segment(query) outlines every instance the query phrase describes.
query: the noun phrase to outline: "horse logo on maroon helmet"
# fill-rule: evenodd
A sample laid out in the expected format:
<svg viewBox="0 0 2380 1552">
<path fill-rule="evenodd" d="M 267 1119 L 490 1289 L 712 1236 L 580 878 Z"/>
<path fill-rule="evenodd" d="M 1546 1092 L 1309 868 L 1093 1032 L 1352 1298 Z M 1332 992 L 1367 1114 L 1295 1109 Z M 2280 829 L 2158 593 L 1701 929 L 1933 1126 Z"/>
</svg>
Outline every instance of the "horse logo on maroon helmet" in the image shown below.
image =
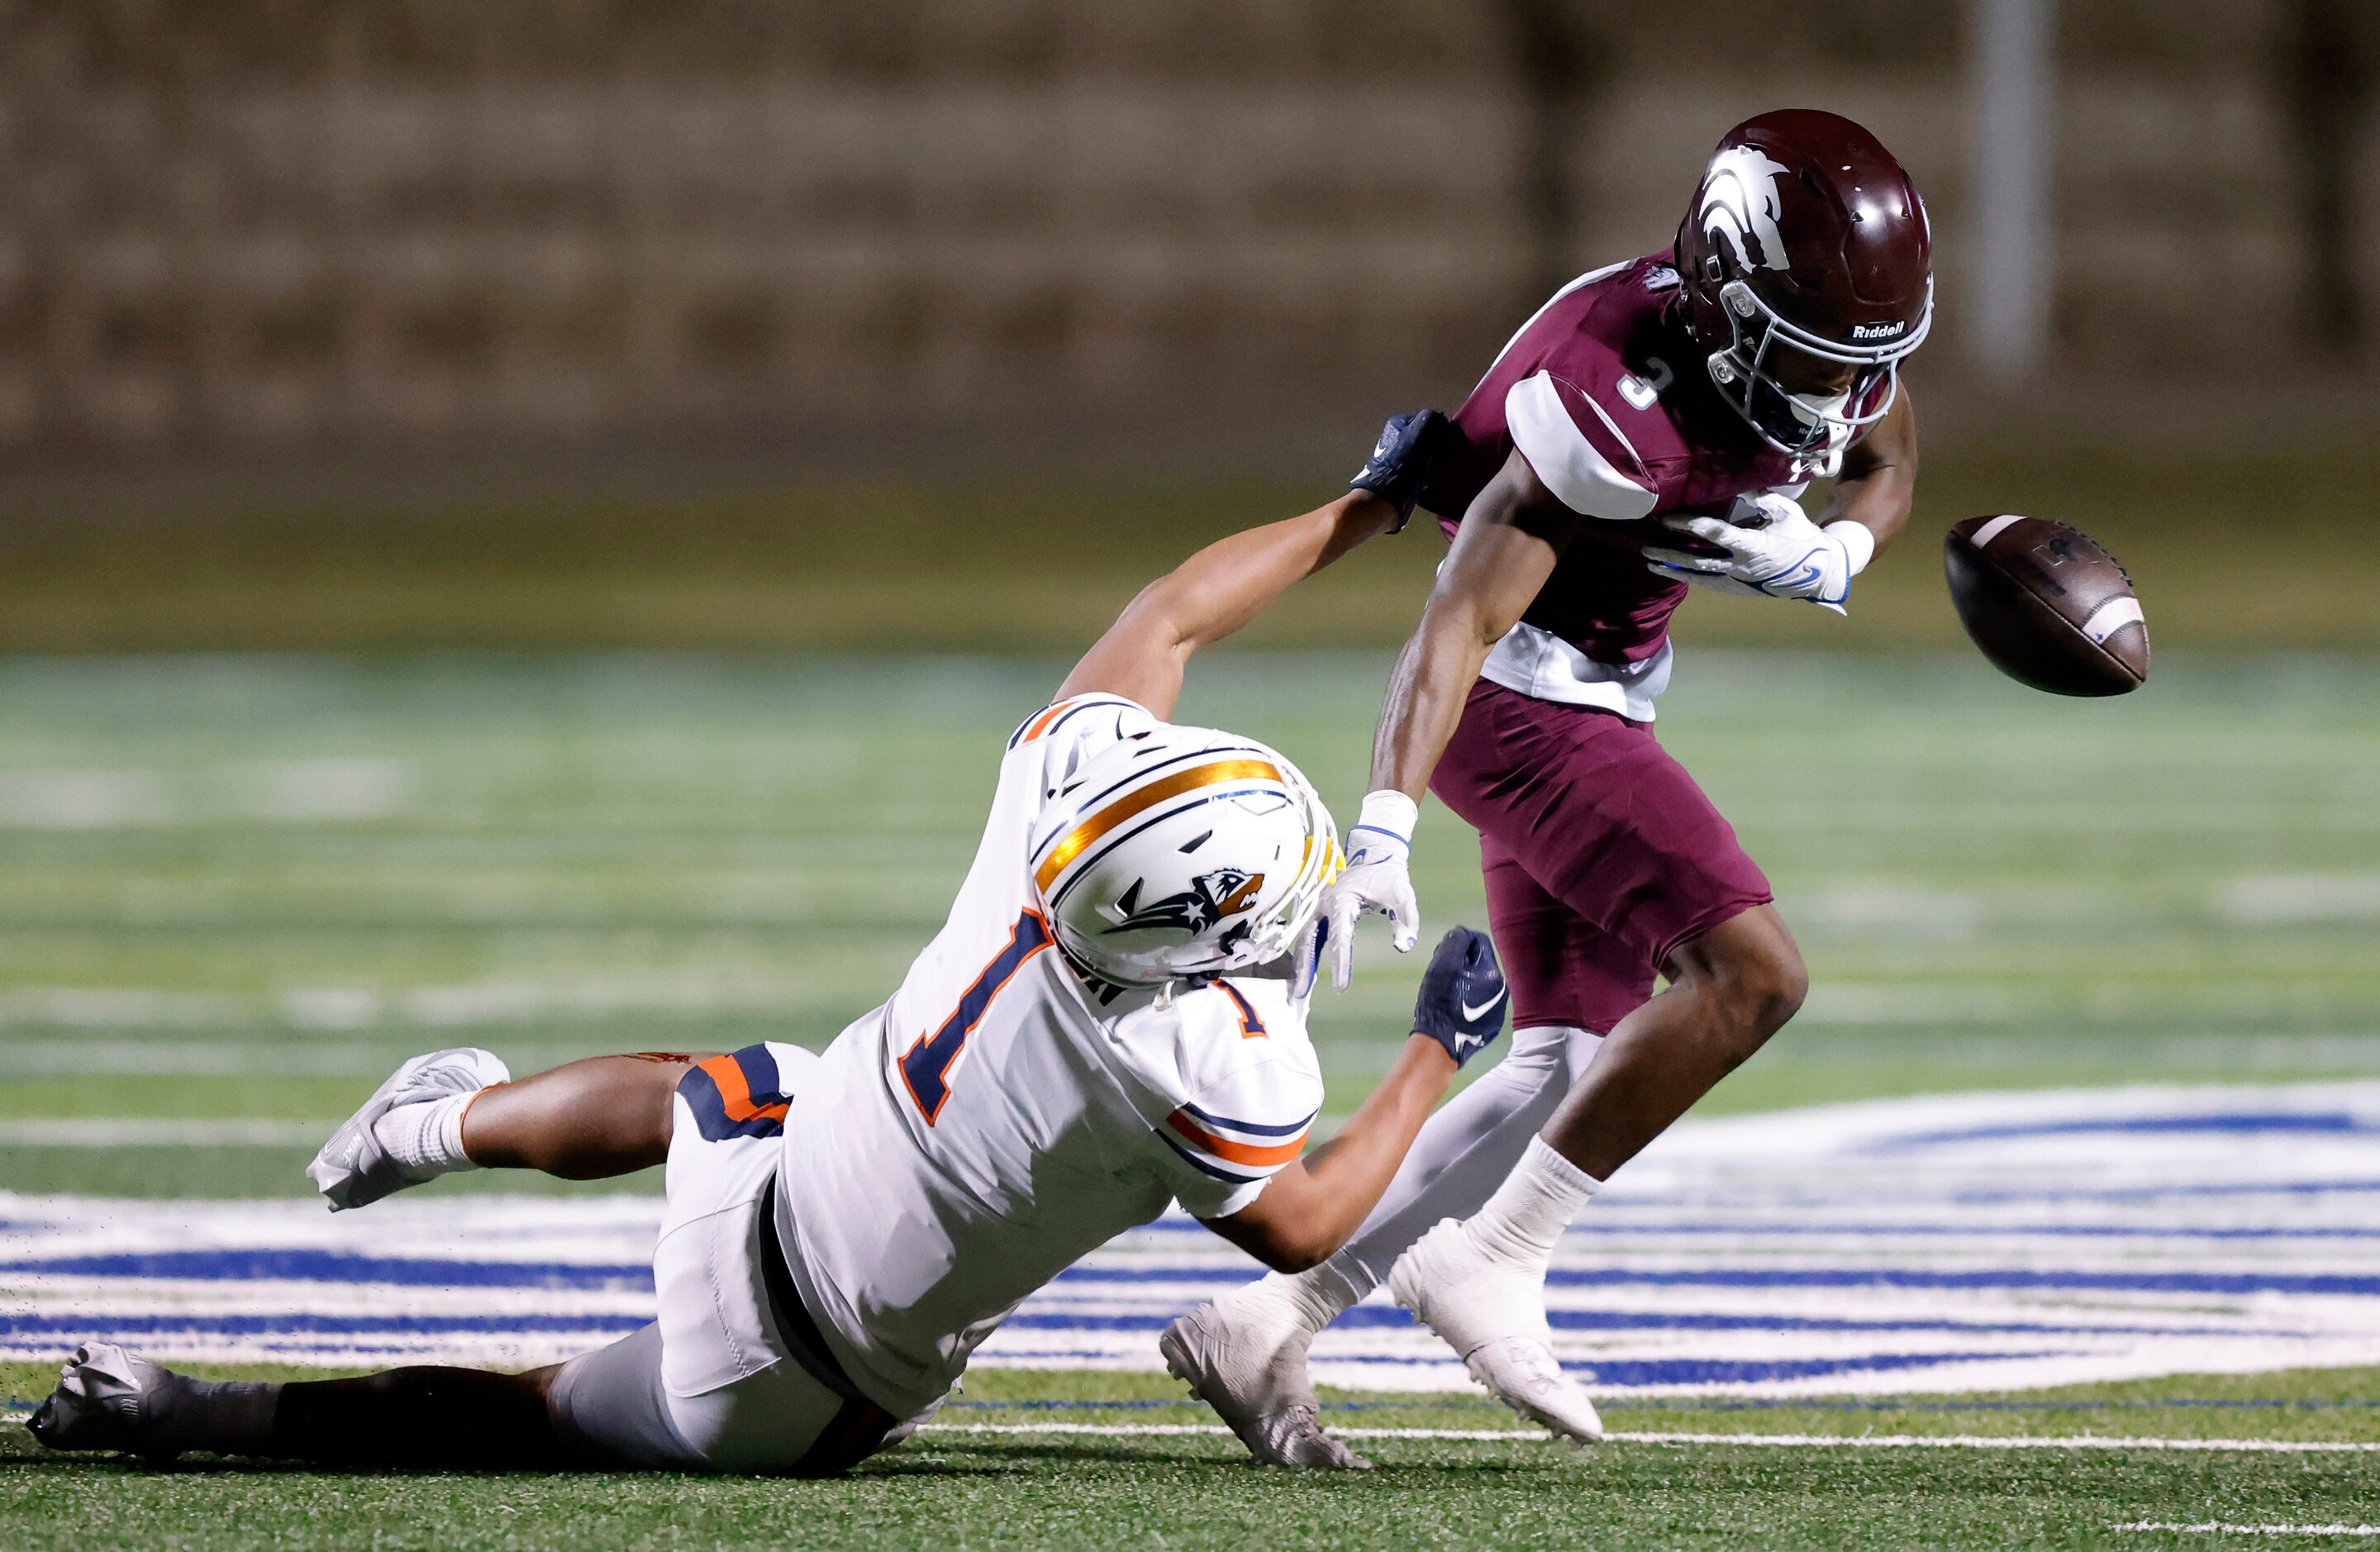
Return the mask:
<svg viewBox="0 0 2380 1552">
<path fill-rule="evenodd" d="M 1749 144 L 1724 148 L 1712 159 L 1705 177 L 1698 208 L 1705 235 L 1724 239 L 1733 250 L 1737 265 L 1742 269 L 1787 269 L 1786 247 L 1776 224 L 1783 212 L 1776 177 L 1790 170 Z"/>
</svg>

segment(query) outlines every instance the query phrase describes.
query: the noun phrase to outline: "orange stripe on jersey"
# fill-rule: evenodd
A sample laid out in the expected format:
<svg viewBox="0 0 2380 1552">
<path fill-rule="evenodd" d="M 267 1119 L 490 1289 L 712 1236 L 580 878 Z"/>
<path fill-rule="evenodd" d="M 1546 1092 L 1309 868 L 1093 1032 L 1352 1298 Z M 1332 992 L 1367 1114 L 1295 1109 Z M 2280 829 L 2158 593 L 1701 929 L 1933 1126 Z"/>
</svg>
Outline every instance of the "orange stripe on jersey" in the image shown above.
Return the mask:
<svg viewBox="0 0 2380 1552">
<path fill-rule="evenodd" d="M 719 1090 L 726 1117 L 732 1122 L 742 1122 L 759 1119 L 782 1120 L 787 1112 L 788 1105 L 783 1100 L 764 1107 L 754 1104 L 747 1077 L 734 1054 L 730 1053 L 711 1059 L 700 1064 L 700 1070 L 709 1075 Z"/>
<path fill-rule="evenodd" d="M 1028 743 L 1036 740 L 1045 733 L 1051 722 L 1072 703 L 1072 699 L 1053 704 L 1036 718 L 1029 726 L 1022 742 Z"/>
<path fill-rule="evenodd" d="M 1177 1110 L 1168 1115 L 1167 1122 L 1170 1128 L 1199 1148 L 1230 1162 L 1257 1167 L 1281 1165 L 1297 1158 L 1307 1133 L 1301 1131 L 1295 1137 L 1278 1145 L 1257 1146 L 1228 1140 L 1196 1125 Z"/>
<path fill-rule="evenodd" d="M 1280 770 L 1269 762 L 1255 759 L 1215 761 L 1176 773 L 1131 793 L 1083 821 L 1059 842 L 1036 870 L 1036 887 L 1045 891 L 1071 861 L 1108 832 L 1155 805 L 1201 787 L 1233 781 L 1257 779 L 1282 782 Z"/>
</svg>

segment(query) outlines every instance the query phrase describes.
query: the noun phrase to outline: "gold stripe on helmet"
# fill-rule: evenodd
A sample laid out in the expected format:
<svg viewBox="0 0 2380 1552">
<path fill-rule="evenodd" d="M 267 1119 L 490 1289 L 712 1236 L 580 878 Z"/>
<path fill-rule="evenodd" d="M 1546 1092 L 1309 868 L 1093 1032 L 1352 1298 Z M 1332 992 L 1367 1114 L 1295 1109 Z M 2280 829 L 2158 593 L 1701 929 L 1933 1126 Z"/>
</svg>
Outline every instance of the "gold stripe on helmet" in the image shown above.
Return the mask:
<svg viewBox="0 0 2380 1552">
<path fill-rule="evenodd" d="M 1125 795 L 1075 827 L 1042 861 L 1035 874 L 1036 888 L 1044 891 L 1077 855 L 1113 829 L 1160 802 L 1204 786 L 1247 779 L 1283 780 L 1272 763 L 1256 759 L 1214 761 L 1173 774 Z"/>
</svg>

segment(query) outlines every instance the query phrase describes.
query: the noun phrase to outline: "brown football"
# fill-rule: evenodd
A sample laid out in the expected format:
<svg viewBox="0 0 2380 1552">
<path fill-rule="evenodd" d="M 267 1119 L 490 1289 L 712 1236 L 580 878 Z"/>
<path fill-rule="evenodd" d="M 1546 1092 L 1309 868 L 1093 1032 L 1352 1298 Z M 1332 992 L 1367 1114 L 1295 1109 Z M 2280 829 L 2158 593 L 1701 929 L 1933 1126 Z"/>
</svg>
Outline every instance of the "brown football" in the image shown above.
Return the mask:
<svg viewBox="0 0 2380 1552">
<path fill-rule="evenodd" d="M 2129 693 L 2145 681 L 2152 659 L 2144 618 L 2128 573 L 2093 540 L 2071 527 L 2032 517 L 2005 515 L 1967 519 L 1953 526 L 1945 539 L 1945 564 L 1949 592 L 1961 623 L 1983 654 L 2006 674 L 2034 688 L 2067 696 L 2101 697 Z"/>
</svg>

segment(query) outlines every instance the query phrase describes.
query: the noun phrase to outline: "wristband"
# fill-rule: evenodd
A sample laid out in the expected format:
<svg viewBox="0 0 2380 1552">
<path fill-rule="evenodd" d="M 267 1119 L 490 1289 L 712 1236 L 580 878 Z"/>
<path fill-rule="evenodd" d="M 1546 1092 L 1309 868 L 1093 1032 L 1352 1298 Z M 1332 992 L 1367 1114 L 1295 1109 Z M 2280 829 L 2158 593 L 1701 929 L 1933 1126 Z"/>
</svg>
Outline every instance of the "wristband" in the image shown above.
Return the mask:
<svg viewBox="0 0 2380 1552">
<path fill-rule="evenodd" d="M 1846 579 L 1859 575 L 1873 558 L 1876 546 L 1875 535 L 1866 526 L 1853 520 L 1842 519 L 1826 526 L 1822 532 L 1837 540 L 1845 552 L 1847 563 Z"/>
<path fill-rule="evenodd" d="M 1348 848 L 1351 854 L 1361 850 L 1365 843 L 1358 837 L 1366 832 L 1377 832 L 1408 850 L 1418 815 L 1418 806 L 1413 798 L 1392 788 L 1370 792 L 1364 800 L 1356 820 L 1348 832 Z"/>
</svg>

